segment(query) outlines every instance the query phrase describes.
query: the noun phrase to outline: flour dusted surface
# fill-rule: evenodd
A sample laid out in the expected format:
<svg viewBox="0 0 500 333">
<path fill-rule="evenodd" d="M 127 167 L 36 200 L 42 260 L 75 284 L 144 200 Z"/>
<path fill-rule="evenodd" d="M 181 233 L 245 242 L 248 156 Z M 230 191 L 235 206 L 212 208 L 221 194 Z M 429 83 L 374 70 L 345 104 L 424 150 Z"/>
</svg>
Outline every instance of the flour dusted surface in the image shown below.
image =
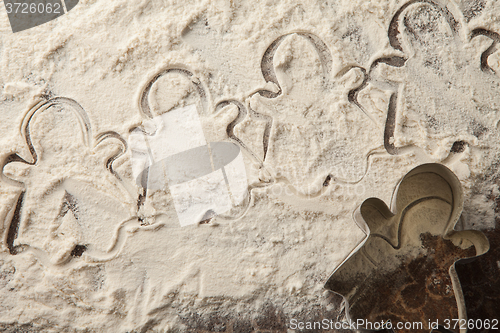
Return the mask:
<svg viewBox="0 0 500 333">
<path fill-rule="evenodd" d="M 427 20 L 415 7 L 406 10 L 421 34 L 422 49 L 434 54 L 422 54 L 403 48 L 399 53 L 391 47 L 387 31 L 393 14 L 402 3 L 394 1 L 365 2 L 339 1 L 329 3 L 192 1 L 185 3 L 158 1 L 82 1 L 72 11 L 52 22 L 12 35 L 5 13 L 1 20 L 1 73 L 2 93 L 0 153 L 3 159 L 14 152 L 29 162 L 34 159 L 23 128 L 27 115 L 39 102 L 64 97 L 78 104 L 62 100 L 35 115 L 29 126 L 29 138 L 37 156 L 36 165 L 14 162 L 6 165 L 0 185 L 3 242 L 0 257 L 0 328 L 24 327 L 36 332 L 105 332 L 222 330 L 239 332 L 259 327 L 284 327 L 290 318 L 334 318 L 341 313 L 340 299 L 322 288 L 332 271 L 364 237 L 352 218 L 353 211 L 367 198 L 375 196 L 388 202 L 399 179 L 416 165 L 434 160 L 445 164 L 458 174 L 467 193 L 463 224 L 480 228 L 492 227 L 494 205 L 487 196 L 497 190 L 494 184 L 477 180 L 486 175 L 493 179 L 491 165 L 497 157 L 498 79 L 481 73 L 477 56 L 490 45 L 484 36 L 471 41 L 460 35 L 454 36 L 442 19 L 438 30 L 446 42 L 434 46 L 419 20 Z M 140 95 L 143 88 L 157 73 L 170 67 L 180 71 L 154 82 L 147 102 L 155 116 L 176 107 L 197 104 L 207 141 L 236 141 L 244 153 L 249 189 L 248 201 L 207 223 L 180 227 L 168 189 L 149 191 L 139 211 L 136 204 L 141 192 L 132 175 L 130 156 L 124 146 L 131 130 L 147 120 L 141 112 Z M 465 31 L 481 26 L 498 31 L 495 21 L 500 9 L 489 3 L 473 15 L 459 2 L 452 5 L 464 13 Z M 398 153 L 388 152 L 384 132 L 391 93 L 398 91 L 399 111 L 391 144 Z M 363 71 L 381 56 L 403 56 L 410 58 L 403 68 L 382 63 L 370 73 Z M 268 64 L 274 73 L 262 70 L 263 58 L 270 45 L 277 45 Z M 19 218 L 17 237 L 9 245 L 9 223 Z M 182 72 L 187 70 L 205 91 L 200 93 Z M 466 142 L 463 151 L 448 153 L 456 141 Z M 115 158 L 112 165 L 119 179 L 106 168 L 109 157 Z M 416 43 L 403 36 L 400 43 L 409 47 Z M 348 93 L 358 88 L 357 106 Z M 22 191 L 22 211 L 15 215 Z M 488 60 L 492 69 L 496 58 L 494 54 Z M 111 130 L 118 136 L 100 137 Z M 435 60 L 429 68 L 426 56 Z"/>
</svg>

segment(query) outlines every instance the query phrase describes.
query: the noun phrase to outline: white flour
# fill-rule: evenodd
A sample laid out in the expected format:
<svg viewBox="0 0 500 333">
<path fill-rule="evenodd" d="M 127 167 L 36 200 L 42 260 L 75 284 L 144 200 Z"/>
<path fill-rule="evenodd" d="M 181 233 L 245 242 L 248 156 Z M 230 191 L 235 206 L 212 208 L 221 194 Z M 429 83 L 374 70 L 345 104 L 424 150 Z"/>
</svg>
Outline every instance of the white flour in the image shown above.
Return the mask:
<svg viewBox="0 0 500 333">
<path fill-rule="evenodd" d="M 325 3 L 286 1 L 229 2 L 225 1 L 81 1 L 67 14 L 42 26 L 12 34 L 6 14 L 0 14 L 0 74 L 1 89 L 0 156 L 3 162 L 14 152 L 33 165 L 14 161 L 5 166 L 0 184 L 0 327 L 21 327 L 36 332 L 115 332 L 212 331 L 243 332 L 252 328 L 283 327 L 292 318 L 334 318 L 341 312 L 340 298 L 329 294 L 322 287 L 333 270 L 364 237 L 352 218 L 353 211 L 368 197 L 377 197 L 389 203 L 395 185 L 404 174 L 421 163 L 433 161 L 447 165 L 461 179 L 466 199 L 461 225 L 477 228 L 493 228 L 497 174 L 499 105 L 499 55 L 493 52 L 487 60 L 488 68 L 481 69 L 481 55 L 493 41 L 487 36 L 469 37 L 476 27 L 499 32 L 500 7 L 492 1 L 449 2 L 449 7 L 458 24 L 454 33 L 442 14 L 430 5 L 413 5 L 400 14 L 409 22 L 397 37 L 402 49 L 395 48 L 387 33 L 393 16 L 404 1 L 333 1 Z M 238 143 L 244 155 L 249 185 L 248 201 L 208 223 L 180 227 L 169 190 L 148 191 L 138 208 L 141 191 L 133 178 L 130 156 L 125 150 L 130 131 L 147 120 L 141 100 L 141 92 L 157 73 L 168 68 L 177 70 L 155 81 L 145 102 L 153 115 L 160 115 L 172 108 L 197 104 L 206 140 Z M 395 109 L 394 128 L 388 132 L 386 124 L 390 107 Z M 404 64 L 379 62 L 375 67 L 376 59 L 408 58 Z M 9 224 L 19 216 L 16 239 Z M 55 104 L 37 109 L 37 103 L 49 100 Z M 22 205 L 16 203 L 24 190 Z"/>
</svg>

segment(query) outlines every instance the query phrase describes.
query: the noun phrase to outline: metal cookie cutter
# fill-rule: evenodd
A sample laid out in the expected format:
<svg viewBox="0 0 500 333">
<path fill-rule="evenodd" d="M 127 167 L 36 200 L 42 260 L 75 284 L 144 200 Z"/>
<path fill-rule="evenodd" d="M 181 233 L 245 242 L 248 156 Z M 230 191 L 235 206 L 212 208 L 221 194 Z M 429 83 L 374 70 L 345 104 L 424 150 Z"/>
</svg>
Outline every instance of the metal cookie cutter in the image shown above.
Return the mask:
<svg viewBox="0 0 500 333">
<path fill-rule="evenodd" d="M 445 324 L 445 320 L 466 319 L 466 311 L 461 286 L 455 271 L 455 262 L 462 258 L 478 256 L 488 251 L 489 247 L 488 240 L 481 232 L 472 230 L 460 231 L 453 230 L 463 210 L 463 195 L 461 185 L 457 177 L 445 166 L 438 164 L 425 164 L 412 169 L 400 182 L 395 189 L 390 210 L 379 198 L 370 198 L 364 201 L 354 214 L 355 221 L 367 236 L 333 273 L 324 287 L 344 296 L 347 319 L 364 323 L 365 328 L 371 329 L 370 325 L 375 322 L 391 322 L 392 328 L 397 332 L 428 332 L 439 325 Z M 395 327 L 399 323 L 412 323 L 413 327 Z M 454 331 L 465 332 L 457 327 Z"/>
</svg>

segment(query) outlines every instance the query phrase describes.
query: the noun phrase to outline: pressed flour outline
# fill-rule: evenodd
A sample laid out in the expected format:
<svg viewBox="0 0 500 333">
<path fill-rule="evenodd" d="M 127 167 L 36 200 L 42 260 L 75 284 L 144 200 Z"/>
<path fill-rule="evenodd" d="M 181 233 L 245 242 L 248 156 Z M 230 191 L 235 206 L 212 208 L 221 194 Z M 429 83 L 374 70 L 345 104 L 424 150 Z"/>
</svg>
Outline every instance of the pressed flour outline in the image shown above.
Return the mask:
<svg viewBox="0 0 500 333">
<path fill-rule="evenodd" d="M 248 185 L 243 157 L 238 145 L 228 142 L 207 142 L 199 114 L 205 115 L 208 111 L 208 98 L 202 83 L 194 77 L 190 71 L 178 68 L 169 68 L 159 72 L 150 79 L 140 94 L 139 106 L 141 114 L 147 119 L 138 127 L 131 128 L 129 137 L 131 152 L 133 175 L 142 190 L 138 203 L 139 208 L 144 204 L 149 190 L 164 190 L 168 187 L 181 227 L 208 220 L 217 215 L 227 212 L 247 199 Z M 154 117 L 149 104 L 149 95 L 154 84 L 161 78 L 165 78 L 172 74 L 178 74 L 192 86 L 199 99 L 200 105 L 190 104 L 183 106 L 175 105 L 168 110 L 160 110 L 161 114 Z M 240 121 L 238 117 L 227 125 L 226 134 L 234 141 L 241 143 L 232 132 L 233 125 Z M 223 101 L 216 106 L 215 111 L 235 102 L 231 101 Z M 236 104 L 241 112 L 241 105 Z"/>
<path fill-rule="evenodd" d="M 467 30 L 467 26 L 460 18 L 459 11 L 450 5 L 435 1 L 416 0 L 407 2 L 398 9 L 391 21 L 387 31 L 389 43 L 392 49 L 372 62 L 362 85 L 353 91 L 352 96 L 354 102 L 368 113 L 373 112 L 359 100 L 360 93 L 370 85 L 390 92 L 384 128 L 384 147 L 388 153 L 394 155 L 417 149 L 438 160 L 443 160 L 450 152 L 461 151 L 465 145 L 478 145 L 487 138 L 494 140 L 497 131 L 495 125 L 491 126 L 492 117 L 499 121 L 495 106 L 487 104 L 496 94 L 500 80 L 488 62 L 488 58 L 497 51 L 497 47 L 500 37 L 497 33 L 481 28 Z M 475 60 L 475 43 L 481 36 L 490 39 L 490 44 L 480 55 L 480 60 Z M 455 124 L 444 121 L 449 118 L 464 120 Z M 436 143 L 446 146 L 447 151 L 435 148 Z M 413 97 L 414 90 L 420 92 L 419 99 Z M 438 53 L 440 48 L 446 48 L 446 53 Z M 453 142 L 447 142 L 447 137 L 453 137 Z M 426 137 L 419 137 L 419 133 L 425 133 Z M 426 110 L 421 106 L 425 99 Z M 445 99 L 450 105 L 442 104 Z M 468 82 L 460 83 L 466 77 Z M 406 135 L 407 139 L 399 140 Z M 447 54 L 451 59 L 444 58 Z"/>
<path fill-rule="evenodd" d="M 262 159 L 264 164 L 273 174 L 274 179 L 293 186 L 298 196 L 313 197 L 323 194 L 330 183 L 343 184 L 357 184 L 362 180 L 368 169 L 370 156 L 381 152 L 382 141 L 374 140 L 355 146 L 364 148 L 363 152 L 348 148 L 352 140 L 362 140 L 363 135 L 355 132 L 371 129 L 374 133 L 381 129 L 367 112 L 362 108 L 358 108 L 351 98 L 351 92 L 365 81 L 365 70 L 359 66 L 345 66 L 336 72 L 332 73 L 338 66 L 329 48 L 319 37 L 312 33 L 299 31 L 285 34 L 275 39 L 264 51 L 261 62 L 261 71 L 264 79 L 273 90 L 268 88 L 258 89 L 249 96 L 250 117 L 264 122 L 263 145 Z M 306 63 L 305 67 L 317 75 L 316 79 L 310 86 L 293 76 L 294 65 L 287 62 L 288 56 L 293 61 L 297 60 L 294 55 L 283 56 L 287 52 L 294 52 L 294 48 L 299 43 L 302 52 L 308 52 L 307 55 L 301 53 L 298 59 Z M 317 157 L 307 158 L 307 152 L 303 152 L 300 144 L 292 151 L 285 146 L 286 138 L 292 135 L 296 139 L 303 140 L 303 148 L 322 151 L 321 156 L 336 156 L 324 161 Z M 312 95 L 317 94 L 316 100 L 302 103 L 297 95 L 310 94 L 302 89 L 310 89 Z M 294 157 L 293 163 L 284 164 L 284 159 Z M 303 81 L 310 81 L 311 77 L 303 77 Z M 292 115 L 283 116 L 287 109 Z M 343 170 L 343 174 L 334 174 L 339 170 Z M 342 128 L 344 122 L 349 128 Z M 308 96 L 308 100 L 315 98 Z M 329 92 L 325 95 L 323 91 Z"/>
<path fill-rule="evenodd" d="M 2 165 L 2 179 L 21 189 L 17 201 L 8 217 L 4 238 L 7 249 L 13 256 L 29 250 L 36 254 L 45 264 L 64 266 L 71 262 L 71 258 L 86 255 L 98 257 L 116 248 L 112 240 L 117 228 L 120 229 L 123 221 L 115 221 L 117 225 L 107 225 L 106 232 L 110 235 L 99 235 L 100 226 L 87 225 L 89 217 L 87 211 L 91 200 L 99 199 L 117 205 L 119 211 L 124 211 L 122 204 L 112 197 L 120 198 L 133 197 L 123 180 L 113 168 L 113 162 L 127 151 L 127 144 L 117 132 L 108 131 L 93 137 L 90 121 L 84 109 L 75 101 L 69 98 L 58 97 L 36 103 L 26 114 L 21 125 L 21 134 L 25 141 L 29 157 L 22 157 L 22 153 L 14 153 L 7 157 Z M 92 161 L 101 158 L 102 168 L 95 174 L 90 173 L 84 161 Z M 116 150 L 112 153 L 100 152 L 103 144 L 112 144 Z M 48 122 L 53 125 L 40 133 L 37 122 Z M 68 162 L 74 165 L 75 175 L 69 174 L 64 169 Z M 95 182 L 98 182 L 107 189 L 107 194 L 94 188 Z M 71 127 L 75 128 L 72 132 L 64 134 L 58 131 Z M 47 138 L 62 135 L 58 140 L 48 143 Z M 118 215 L 126 221 L 129 217 L 126 213 Z M 74 139 L 69 141 L 67 135 L 75 135 Z M 70 156 L 65 155 L 65 149 L 70 149 Z M 37 130 L 33 131 L 32 122 Z M 54 201 L 60 203 L 54 207 Z M 103 244 L 96 244 L 107 239 Z"/>
</svg>

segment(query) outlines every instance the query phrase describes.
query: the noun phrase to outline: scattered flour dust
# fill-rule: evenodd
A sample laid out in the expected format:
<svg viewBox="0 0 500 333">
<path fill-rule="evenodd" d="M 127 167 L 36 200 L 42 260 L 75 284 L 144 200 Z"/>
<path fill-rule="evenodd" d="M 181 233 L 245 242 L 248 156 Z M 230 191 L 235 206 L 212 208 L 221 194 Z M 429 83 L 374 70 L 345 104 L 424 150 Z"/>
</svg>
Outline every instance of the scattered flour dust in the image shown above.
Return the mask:
<svg viewBox="0 0 500 333">
<path fill-rule="evenodd" d="M 0 327 L 2 331 L 55 332 L 248 332 L 255 330 L 285 330 L 291 318 L 307 321 L 342 316 L 341 297 L 322 288 L 335 267 L 356 247 L 365 235 L 354 223 L 353 212 L 365 199 L 376 196 L 389 204 L 393 189 L 404 174 L 422 162 L 441 162 L 453 170 L 463 183 L 466 203 L 460 227 L 493 228 L 495 204 L 490 198 L 497 194 L 499 98 L 498 54 L 493 53 L 481 68 L 481 55 L 492 43 L 487 34 L 469 38 L 471 30 L 479 27 L 498 32 L 499 6 L 491 0 L 443 1 L 458 23 L 452 27 L 435 5 L 417 3 L 400 12 L 398 36 L 387 34 L 392 18 L 405 1 L 353 1 L 301 2 L 293 0 L 271 1 L 125 1 L 83 0 L 70 12 L 48 23 L 13 35 L 4 10 L 0 15 L 0 76 L 1 86 L 0 157 L 4 166 L 0 183 Z M 196 104 L 207 141 L 235 142 L 243 152 L 249 187 L 246 199 L 227 213 L 195 225 L 180 227 L 169 188 L 144 192 L 133 178 L 127 140 L 132 130 L 171 109 Z"/>
</svg>

